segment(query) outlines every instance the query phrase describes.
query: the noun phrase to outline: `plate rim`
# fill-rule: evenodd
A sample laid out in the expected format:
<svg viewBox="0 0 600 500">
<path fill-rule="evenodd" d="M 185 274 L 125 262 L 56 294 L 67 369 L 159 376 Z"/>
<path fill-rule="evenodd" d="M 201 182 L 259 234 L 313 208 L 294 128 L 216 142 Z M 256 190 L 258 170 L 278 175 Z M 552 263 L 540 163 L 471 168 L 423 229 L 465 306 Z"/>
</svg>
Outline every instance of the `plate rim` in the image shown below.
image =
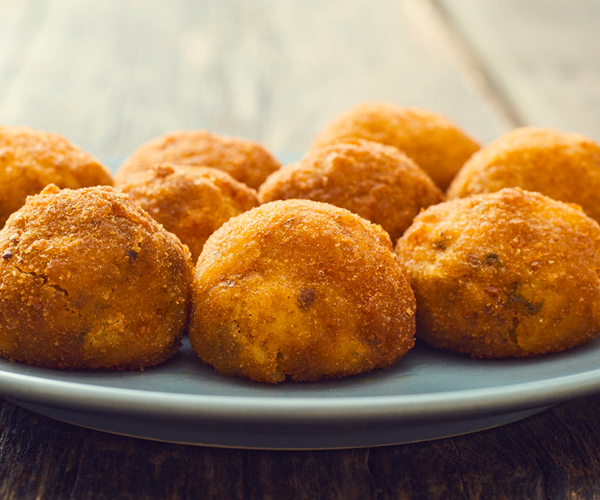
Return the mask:
<svg viewBox="0 0 600 500">
<path fill-rule="evenodd" d="M 84 410 L 106 414 L 161 418 L 185 421 L 194 420 L 255 423 L 260 422 L 285 423 L 336 423 L 342 422 L 431 421 L 449 418 L 511 412 L 544 406 L 600 392 L 600 368 L 546 379 L 491 387 L 426 393 L 373 396 L 343 396 L 333 398 L 298 396 L 277 397 L 178 393 L 107 386 L 52 379 L 41 376 L 6 371 L 0 367 L 0 394 L 7 398 L 42 404 L 52 407 Z"/>
</svg>

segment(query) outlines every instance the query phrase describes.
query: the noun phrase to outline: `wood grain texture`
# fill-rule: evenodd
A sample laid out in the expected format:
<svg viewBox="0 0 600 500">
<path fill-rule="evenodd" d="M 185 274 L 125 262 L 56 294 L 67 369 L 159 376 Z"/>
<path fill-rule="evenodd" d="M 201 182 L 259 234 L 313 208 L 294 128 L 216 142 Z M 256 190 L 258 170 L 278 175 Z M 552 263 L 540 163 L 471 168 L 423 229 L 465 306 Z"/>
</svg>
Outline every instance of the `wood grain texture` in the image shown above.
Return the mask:
<svg viewBox="0 0 600 500">
<path fill-rule="evenodd" d="M 29 50 L 38 33 L 40 25 L 47 16 L 47 5 L 38 0 L 24 0 L 17 2 L 3 2 L 0 6 L 0 46 L 2 50 L 0 57 L 0 97 L 5 95 L 11 83 L 22 68 L 29 55 Z"/>
<path fill-rule="evenodd" d="M 481 140 L 487 142 L 517 123 L 544 124 L 600 136 L 598 108 L 598 60 L 596 28 L 599 3 L 588 1 L 482 0 L 252 0 L 127 0 L 0 0 L 0 123 L 28 125 L 65 134 L 90 152 L 105 158 L 125 156 L 145 140 L 173 129 L 198 127 L 259 140 L 275 151 L 301 154 L 317 131 L 331 118 L 359 101 L 375 99 L 434 109 L 449 116 Z M 529 419 L 476 434 L 430 442 L 380 448 L 310 452 L 223 450 L 138 440 L 80 428 L 42 417 L 0 400 L 0 498 L 115 499 L 213 498 L 218 499 L 407 499 L 488 498 L 577 499 L 600 497 L 600 395 L 563 404 Z"/>
<path fill-rule="evenodd" d="M 600 2 L 585 0 L 437 0 L 453 23 L 463 34 L 483 65 L 485 70 L 513 107 L 517 109 L 524 124 L 550 127 L 586 134 L 598 141 L 600 137 L 600 68 Z"/>
<path fill-rule="evenodd" d="M 262 141 L 273 151 L 303 152 L 319 129 L 337 114 L 362 100 L 386 100 L 405 105 L 426 107 L 444 113 L 485 142 L 507 128 L 470 79 L 457 65 L 454 55 L 420 0 L 307 0 L 284 2 L 275 0 L 235 1 L 205 0 L 201 1 L 119 0 L 49 0 L 26 10 L 33 20 L 14 22 L 15 26 L 36 26 L 35 33 L 21 38 L 14 36 L 9 50 L 0 52 L 0 66 L 11 67 L 1 74 L 3 91 L 0 95 L 0 120 L 6 124 L 28 124 L 40 129 L 60 132 L 98 156 L 125 156 L 142 142 L 167 131 L 184 128 L 203 128 Z M 17 2 L 1 0 L 0 11 Z M 9 69 L 17 63 L 6 63 L 3 59 L 18 61 L 18 71 Z M 0 29 L 10 21 L 0 21 Z"/>
<path fill-rule="evenodd" d="M 133 499 L 196 498 L 232 499 L 287 499 L 324 498 L 345 500 L 364 499 L 526 498 L 531 499 L 597 498 L 600 494 L 600 430 L 597 423 L 600 412 L 600 395 L 563 404 L 528 419 L 503 427 L 469 435 L 429 442 L 378 448 L 331 451 L 275 451 L 231 450 L 170 444 L 133 439 L 80 428 L 39 416 L 3 401 L 0 411 L 0 498 L 129 498 Z"/>
</svg>

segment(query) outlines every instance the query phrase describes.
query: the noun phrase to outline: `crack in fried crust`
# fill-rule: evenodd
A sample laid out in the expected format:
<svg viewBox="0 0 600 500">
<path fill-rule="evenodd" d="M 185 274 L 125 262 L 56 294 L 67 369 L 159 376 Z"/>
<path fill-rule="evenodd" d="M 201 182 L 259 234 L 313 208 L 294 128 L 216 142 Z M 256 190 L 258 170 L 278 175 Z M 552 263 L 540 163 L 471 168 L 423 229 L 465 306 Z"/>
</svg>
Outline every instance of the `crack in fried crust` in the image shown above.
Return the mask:
<svg viewBox="0 0 600 500">
<path fill-rule="evenodd" d="M 50 186 L 39 195 L 29 198 L 25 206 L 14 214 L 0 233 L 0 254 L 10 254 L 9 258 L 0 259 L 0 353 L 8 358 L 50 368 L 77 369 L 135 369 L 149 367 L 164 361 L 176 351 L 187 324 L 192 266 L 189 250 L 123 195 L 110 188 L 90 188 L 73 191 Z"/>
</svg>

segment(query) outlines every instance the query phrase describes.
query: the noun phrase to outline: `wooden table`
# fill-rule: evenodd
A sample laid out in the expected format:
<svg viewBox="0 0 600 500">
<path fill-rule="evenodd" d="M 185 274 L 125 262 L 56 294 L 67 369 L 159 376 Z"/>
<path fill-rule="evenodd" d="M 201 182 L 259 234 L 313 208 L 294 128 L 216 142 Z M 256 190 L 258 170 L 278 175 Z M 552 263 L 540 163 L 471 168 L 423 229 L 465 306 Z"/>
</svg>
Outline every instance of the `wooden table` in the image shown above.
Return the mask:
<svg viewBox="0 0 600 500">
<path fill-rule="evenodd" d="M 125 156 L 145 140 L 177 128 L 200 128 L 256 139 L 278 153 L 301 155 L 317 131 L 332 117 L 360 101 L 381 100 L 428 108 L 444 113 L 485 143 L 517 125 L 533 124 L 580 132 L 600 141 L 600 2 L 589 0 L 296 0 L 292 1 L 254 0 L 95 1 L 87 0 L 0 0 L 0 122 L 59 132 L 109 163 Z M 260 451 L 207 448 L 138 440 L 80 428 L 42 417 L 5 402 L 0 402 L 0 498 L 254 498 L 379 498 L 600 498 L 600 394 L 559 405 L 524 421 L 480 433 L 418 444 L 339 451 Z"/>
</svg>

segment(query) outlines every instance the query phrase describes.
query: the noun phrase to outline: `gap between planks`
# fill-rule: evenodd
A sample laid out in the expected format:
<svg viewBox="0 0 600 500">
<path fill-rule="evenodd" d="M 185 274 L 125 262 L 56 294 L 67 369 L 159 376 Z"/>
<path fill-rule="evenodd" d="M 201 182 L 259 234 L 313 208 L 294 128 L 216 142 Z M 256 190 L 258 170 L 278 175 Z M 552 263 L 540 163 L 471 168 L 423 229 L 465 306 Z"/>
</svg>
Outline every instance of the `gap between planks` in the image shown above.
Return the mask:
<svg viewBox="0 0 600 500">
<path fill-rule="evenodd" d="M 441 0 L 411 0 L 413 9 L 427 20 L 422 24 L 429 29 L 428 37 L 436 39 L 437 43 L 448 48 L 448 52 L 453 57 L 453 61 L 469 81 L 475 90 L 488 105 L 507 129 L 512 129 L 522 126 L 526 123 L 516 106 L 495 82 L 486 65 L 477 54 L 446 10 Z"/>
</svg>

